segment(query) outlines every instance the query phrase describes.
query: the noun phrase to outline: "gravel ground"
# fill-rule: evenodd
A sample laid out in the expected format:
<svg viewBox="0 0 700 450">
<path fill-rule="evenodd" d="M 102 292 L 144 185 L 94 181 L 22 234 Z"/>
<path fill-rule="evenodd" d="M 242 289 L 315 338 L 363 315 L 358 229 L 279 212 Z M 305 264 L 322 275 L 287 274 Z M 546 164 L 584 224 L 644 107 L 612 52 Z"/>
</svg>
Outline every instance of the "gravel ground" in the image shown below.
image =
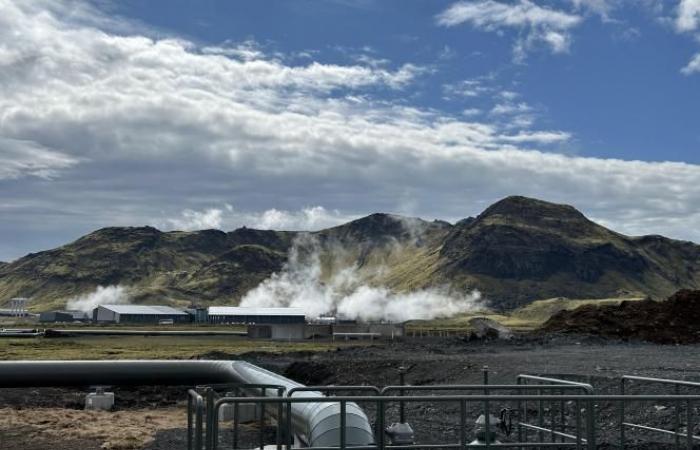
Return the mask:
<svg viewBox="0 0 700 450">
<path fill-rule="evenodd" d="M 456 338 L 426 338 L 318 353 L 296 353 L 286 354 L 248 353 L 242 358 L 308 384 L 368 384 L 383 386 L 398 383 L 397 367 L 402 366 L 411 367 L 405 381 L 414 385 L 441 384 L 480 384 L 483 379 L 483 366 L 489 366 L 490 384 L 513 384 L 518 374 L 524 373 L 559 377 L 592 383 L 598 393 L 618 393 L 620 374 L 630 374 L 700 381 L 700 345 L 666 346 L 651 344 L 607 341 L 596 338 L 552 335 L 521 337 L 509 342 L 465 342 Z M 412 404 L 407 409 L 408 422 L 414 427 L 418 443 L 443 443 L 457 440 L 458 404 Z M 0 407 L 27 408 L 42 406 L 81 408 L 83 393 L 64 389 L 0 390 Z M 125 410 L 134 408 L 171 406 L 184 400 L 184 388 L 143 388 L 115 389 L 118 408 Z M 628 405 L 628 421 L 674 429 L 673 405 L 663 404 Z M 28 444 L 19 431 L 0 430 L 0 449 L 27 449 L 100 448 L 100 443 L 81 442 L 69 443 L 51 441 Z M 602 404 L 596 406 L 599 448 L 616 448 L 619 431 L 617 406 Z M 153 443 L 146 447 L 151 450 L 184 449 L 185 430 L 179 429 L 165 429 L 157 432 Z M 657 435 L 628 431 L 628 448 L 653 449 L 674 448 Z M 673 393 L 670 389 L 658 386 L 631 386 L 631 393 Z M 481 405 L 469 403 L 468 423 L 472 423 L 481 411 Z M 558 405 L 545 405 L 545 422 L 554 416 L 559 420 Z M 388 407 L 387 422 L 398 420 L 398 405 Z M 229 354 L 214 353 L 201 356 L 208 359 L 234 359 Z M 565 417 L 572 424 L 574 405 L 568 403 L 564 408 Z M 535 404 L 528 406 L 529 421 L 535 421 Z M 363 405 L 373 421 L 374 411 L 372 405 Z M 682 409 L 681 429 L 685 430 L 685 409 Z M 230 433 L 222 430 L 222 440 L 230 441 Z M 515 405 L 493 404 L 494 410 Z M 694 408 L 694 417 L 700 420 L 700 409 Z M 257 430 L 253 427 L 248 430 L 251 436 L 257 436 Z M 266 435 L 272 440 L 274 435 L 269 429 Z M 700 433 L 700 426 L 695 426 L 695 434 Z"/>
</svg>

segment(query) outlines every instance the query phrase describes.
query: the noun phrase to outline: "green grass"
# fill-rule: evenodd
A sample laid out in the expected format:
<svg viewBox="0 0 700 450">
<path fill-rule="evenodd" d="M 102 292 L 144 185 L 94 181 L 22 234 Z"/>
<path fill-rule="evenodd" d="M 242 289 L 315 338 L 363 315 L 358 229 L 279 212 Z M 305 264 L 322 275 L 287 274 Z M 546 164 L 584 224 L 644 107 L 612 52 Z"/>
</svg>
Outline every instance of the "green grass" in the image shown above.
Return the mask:
<svg viewBox="0 0 700 450">
<path fill-rule="evenodd" d="M 261 340 L 254 340 L 229 336 L 182 337 L 164 336 L 86 336 L 67 338 L 40 338 L 0 339 L 0 360 L 42 360 L 53 359 L 57 360 L 80 359 L 187 359 L 215 351 L 231 354 L 240 354 L 254 351 L 259 352 L 280 353 L 302 351 L 326 351 L 343 346 L 364 344 L 346 344 L 337 342 L 321 341 L 284 342 Z"/>
<path fill-rule="evenodd" d="M 643 300 L 642 296 L 635 297 L 600 299 L 578 299 L 556 298 L 537 301 L 508 313 L 499 314 L 489 310 L 478 311 L 445 319 L 438 319 L 427 321 L 412 321 L 407 324 L 407 332 L 449 332 L 464 333 L 470 331 L 469 320 L 478 317 L 483 317 L 491 319 L 516 331 L 530 331 L 536 329 L 549 319 L 554 314 L 564 309 L 569 310 L 582 306 L 592 304 L 600 306 L 618 304 L 624 301 L 636 301 Z"/>
</svg>

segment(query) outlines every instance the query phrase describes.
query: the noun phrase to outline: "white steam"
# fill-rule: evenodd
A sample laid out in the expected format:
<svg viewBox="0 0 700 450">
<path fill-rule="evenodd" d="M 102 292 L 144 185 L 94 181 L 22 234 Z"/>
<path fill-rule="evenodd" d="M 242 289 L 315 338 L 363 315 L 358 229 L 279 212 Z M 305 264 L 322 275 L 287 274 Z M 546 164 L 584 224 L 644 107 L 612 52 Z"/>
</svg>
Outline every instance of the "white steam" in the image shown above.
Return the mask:
<svg viewBox="0 0 700 450">
<path fill-rule="evenodd" d="M 370 321 L 376 320 L 399 321 L 448 317 L 475 310 L 481 305 L 481 294 L 477 291 L 457 293 L 447 288 L 435 288 L 418 290 L 410 293 L 396 293 L 386 288 L 369 286 L 360 277 L 357 266 L 351 266 L 338 270 L 327 280 L 322 280 L 322 274 L 320 250 L 317 242 L 307 235 L 296 241 L 292 248 L 287 262 L 282 271 L 273 275 L 245 295 L 240 305 L 246 307 L 296 307 L 303 308 L 308 317 L 314 318 L 326 314 L 335 313 L 342 317 Z"/>
<path fill-rule="evenodd" d="M 72 298 L 67 303 L 67 309 L 72 310 L 76 310 L 90 312 L 99 305 L 114 304 L 124 304 L 129 303 L 130 299 L 128 289 L 120 285 L 114 285 L 110 286 L 98 286 L 95 291 Z"/>
</svg>

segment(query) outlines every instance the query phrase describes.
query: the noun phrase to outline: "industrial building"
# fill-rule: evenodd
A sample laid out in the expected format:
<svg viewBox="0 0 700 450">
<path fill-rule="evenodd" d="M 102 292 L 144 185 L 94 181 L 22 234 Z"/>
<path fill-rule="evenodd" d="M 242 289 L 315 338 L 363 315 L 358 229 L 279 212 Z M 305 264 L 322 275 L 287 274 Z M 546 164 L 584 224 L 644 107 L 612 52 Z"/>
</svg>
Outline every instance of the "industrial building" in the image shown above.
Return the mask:
<svg viewBox="0 0 700 450">
<path fill-rule="evenodd" d="M 100 305 L 93 310 L 93 320 L 97 322 L 108 323 L 125 323 L 148 324 L 185 323 L 189 323 L 191 319 L 187 312 L 166 306 L 130 305 Z"/>
<path fill-rule="evenodd" d="M 82 311 L 66 310 L 59 310 L 57 311 L 48 311 L 40 313 L 39 318 L 39 322 L 64 322 L 68 323 L 77 322 L 88 322 L 90 319 L 88 313 Z"/>
<path fill-rule="evenodd" d="M 238 307 L 213 306 L 208 308 L 208 322 L 215 324 L 304 324 L 306 318 L 303 308 L 260 308 Z"/>
</svg>

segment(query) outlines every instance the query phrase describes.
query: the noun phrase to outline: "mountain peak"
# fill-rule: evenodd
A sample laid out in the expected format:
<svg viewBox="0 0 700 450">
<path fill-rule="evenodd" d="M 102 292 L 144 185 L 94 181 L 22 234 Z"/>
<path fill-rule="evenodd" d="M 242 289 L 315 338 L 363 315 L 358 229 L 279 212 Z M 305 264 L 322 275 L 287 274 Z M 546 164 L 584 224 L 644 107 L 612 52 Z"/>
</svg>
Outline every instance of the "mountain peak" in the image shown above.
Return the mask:
<svg viewBox="0 0 700 450">
<path fill-rule="evenodd" d="M 507 216 L 525 219 L 531 218 L 536 219 L 546 218 L 567 219 L 587 220 L 582 213 L 572 206 L 563 204 L 559 204 L 522 196 L 509 196 L 495 203 L 486 209 L 479 217 L 481 219 L 493 216 Z"/>
</svg>

